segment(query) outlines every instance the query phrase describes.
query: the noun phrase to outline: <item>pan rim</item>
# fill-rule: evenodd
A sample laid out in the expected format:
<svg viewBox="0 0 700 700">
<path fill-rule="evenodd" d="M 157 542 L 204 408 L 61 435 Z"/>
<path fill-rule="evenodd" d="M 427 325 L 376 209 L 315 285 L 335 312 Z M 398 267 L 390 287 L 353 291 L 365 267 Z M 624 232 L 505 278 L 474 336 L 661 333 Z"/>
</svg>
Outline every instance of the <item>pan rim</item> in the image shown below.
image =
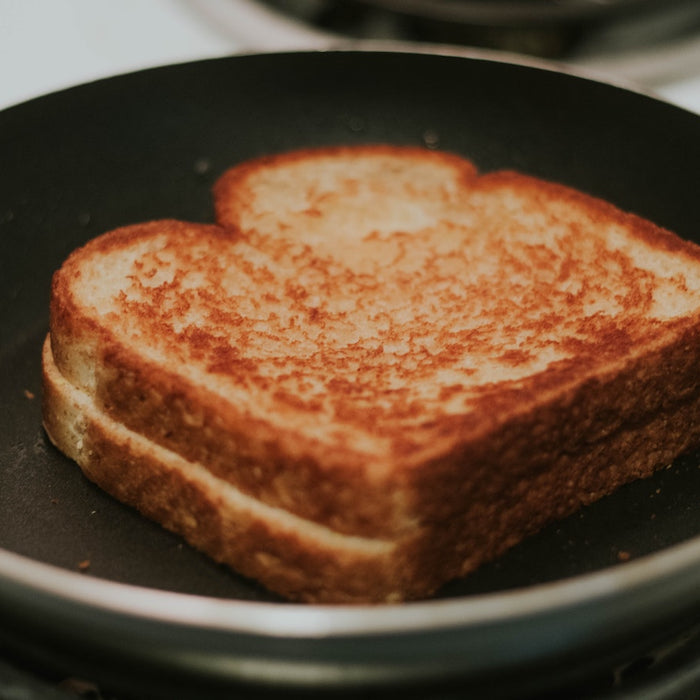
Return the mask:
<svg viewBox="0 0 700 700">
<path fill-rule="evenodd" d="M 552 615 L 567 609 L 606 605 L 612 609 L 627 597 L 645 597 L 659 605 L 658 616 L 665 616 L 670 597 L 682 602 L 683 593 L 698 589 L 700 585 L 700 540 L 699 536 L 660 551 L 600 570 L 568 578 L 505 591 L 450 598 L 410 602 L 394 605 L 324 605 L 247 601 L 168 591 L 94 577 L 35 560 L 0 548 L 0 588 L 13 588 L 18 595 L 32 594 L 86 609 L 147 622 L 220 632 L 232 632 L 273 638 L 293 636 L 306 639 L 387 634 L 418 634 L 440 630 L 460 630 Z M 672 587 L 681 589 L 678 596 L 669 596 Z"/>
</svg>

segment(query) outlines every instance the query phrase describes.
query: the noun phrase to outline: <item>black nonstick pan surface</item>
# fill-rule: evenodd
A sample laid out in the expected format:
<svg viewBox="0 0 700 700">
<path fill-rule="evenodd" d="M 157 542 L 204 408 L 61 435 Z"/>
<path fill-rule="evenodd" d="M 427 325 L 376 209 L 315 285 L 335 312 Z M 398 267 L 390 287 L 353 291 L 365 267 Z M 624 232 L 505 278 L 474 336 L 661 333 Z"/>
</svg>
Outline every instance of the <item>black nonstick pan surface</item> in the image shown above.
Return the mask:
<svg viewBox="0 0 700 700">
<path fill-rule="evenodd" d="M 341 693 L 399 690 L 405 695 L 489 690 L 489 698 L 539 692 L 606 672 L 691 633 L 700 620 L 700 452 L 686 455 L 651 479 L 638 482 L 542 532 L 468 578 L 447 585 L 434 600 L 399 606 L 348 609 L 287 604 L 187 547 L 174 536 L 103 494 L 49 444 L 41 428 L 39 350 L 47 328 L 50 275 L 73 248 L 113 227 L 158 217 L 211 221 L 210 186 L 224 169 L 248 157 L 310 145 L 369 142 L 421 144 L 469 155 L 482 170 L 510 168 L 569 184 L 643 215 L 685 237 L 700 239 L 700 117 L 647 96 L 552 69 L 473 56 L 442 55 L 391 50 L 338 51 L 240 56 L 148 70 L 70 89 L 0 111 L 0 648 L 82 674 L 126 694 L 135 689 L 149 697 L 212 697 L 229 692 Z"/>
</svg>

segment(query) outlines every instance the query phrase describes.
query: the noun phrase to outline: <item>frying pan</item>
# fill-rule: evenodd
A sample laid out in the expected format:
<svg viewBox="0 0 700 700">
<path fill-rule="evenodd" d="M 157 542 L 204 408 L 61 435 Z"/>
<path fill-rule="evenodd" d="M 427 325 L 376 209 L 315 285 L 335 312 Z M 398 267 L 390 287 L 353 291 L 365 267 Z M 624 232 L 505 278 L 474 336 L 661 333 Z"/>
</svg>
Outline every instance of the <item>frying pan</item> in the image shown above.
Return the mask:
<svg viewBox="0 0 700 700">
<path fill-rule="evenodd" d="M 46 330 L 50 275 L 73 248 L 112 227 L 162 217 L 211 221 L 210 185 L 224 169 L 248 157 L 309 145 L 369 142 L 424 144 L 467 155 L 483 170 L 513 168 L 580 188 L 649 218 L 689 238 L 699 235 L 697 210 L 700 154 L 700 118 L 649 96 L 535 64 L 496 60 L 483 54 L 443 55 L 377 48 L 247 55 L 159 68 L 99 81 L 36 99 L 0 113 L 0 534 L 0 644 L 8 653 L 83 675 L 122 692 L 138 691 L 150 697 L 216 697 L 218 693 L 337 693 L 400 690 L 405 695 L 487 689 L 492 697 L 539 692 L 603 674 L 679 638 L 689 639 L 700 620 L 700 453 L 687 454 L 651 479 L 636 482 L 525 542 L 491 565 L 445 587 L 434 600 L 398 606 L 346 608 L 287 604 L 194 551 L 178 539 L 102 493 L 48 443 L 40 424 L 39 348 Z"/>
</svg>

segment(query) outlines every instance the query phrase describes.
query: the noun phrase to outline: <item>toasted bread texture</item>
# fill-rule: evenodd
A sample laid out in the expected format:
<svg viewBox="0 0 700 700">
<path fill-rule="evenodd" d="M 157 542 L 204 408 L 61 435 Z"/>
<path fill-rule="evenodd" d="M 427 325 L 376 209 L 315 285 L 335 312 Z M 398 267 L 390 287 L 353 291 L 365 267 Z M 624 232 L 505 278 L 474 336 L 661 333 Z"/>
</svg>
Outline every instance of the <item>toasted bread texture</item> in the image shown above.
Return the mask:
<svg viewBox="0 0 700 700">
<path fill-rule="evenodd" d="M 44 422 L 52 440 L 106 490 L 184 536 L 197 547 L 289 598 L 318 602 L 379 602 L 424 597 L 449 579 L 467 573 L 549 522 L 665 465 L 700 439 L 700 253 L 697 247 L 647 221 L 570 188 L 511 172 L 479 174 L 472 163 L 458 156 L 414 148 L 367 146 L 308 150 L 257 159 L 226 171 L 213 189 L 218 226 L 167 220 L 129 226 L 103 235 L 73 253 L 53 278 L 49 340 L 44 350 Z"/>
</svg>

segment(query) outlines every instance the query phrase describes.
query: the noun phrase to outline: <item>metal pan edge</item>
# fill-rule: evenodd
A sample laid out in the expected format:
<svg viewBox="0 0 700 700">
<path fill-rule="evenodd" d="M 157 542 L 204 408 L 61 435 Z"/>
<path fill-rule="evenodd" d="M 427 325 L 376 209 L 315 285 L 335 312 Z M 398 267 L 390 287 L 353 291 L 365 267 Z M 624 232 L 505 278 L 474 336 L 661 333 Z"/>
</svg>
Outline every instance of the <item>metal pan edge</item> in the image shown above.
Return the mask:
<svg viewBox="0 0 700 700">
<path fill-rule="evenodd" d="M 31 638 L 33 623 L 43 640 L 58 636 L 60 645 L 73 647 L 69 658 L 90 652 L 112 668 L 142 668 L 158 674 L 175 671 L 209 682 L 262 684 L 269 687 L 332 688 L 485 677 L 511 670 L 565 664 L 570 660 L 589 656 L 594 648 L 606 657 L 617 648 L 626 648 L 634 639 L 646 644 L 646 636 L 663 625 L 697 619 L 700 578 L 700 537 L 665 550 L 600 572 L 508 592 L 479 595 L 463 599 L 437 600 L 390 606 L 314 606 L 225 600 L 161 591 L 96 579 L 0 550 L 0 609 L 16 615 Z"/>
</svg>

